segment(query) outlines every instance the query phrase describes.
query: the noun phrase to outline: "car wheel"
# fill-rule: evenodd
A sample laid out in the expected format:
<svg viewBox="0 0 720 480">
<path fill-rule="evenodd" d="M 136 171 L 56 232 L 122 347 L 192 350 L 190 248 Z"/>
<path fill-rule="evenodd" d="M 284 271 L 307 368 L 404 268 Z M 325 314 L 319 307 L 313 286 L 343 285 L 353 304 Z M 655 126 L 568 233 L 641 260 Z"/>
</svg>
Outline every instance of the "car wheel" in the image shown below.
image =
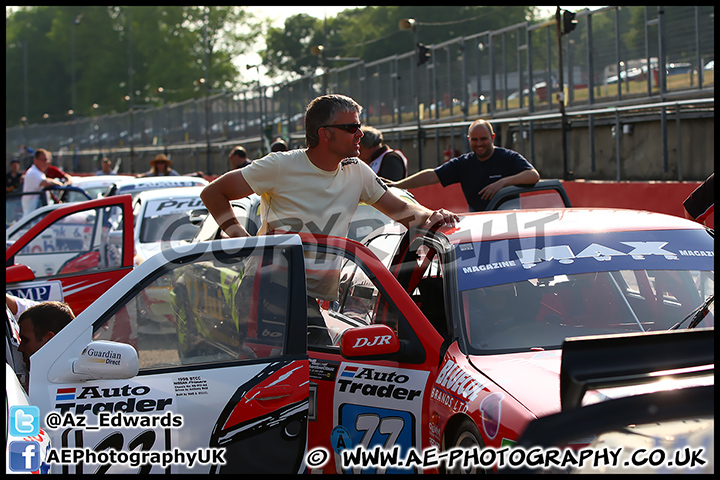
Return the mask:
<svg viewBox="0 0 720 480">
<path fill-rule="evenodd" d="M 449 437 L 446 442 L 446 448 L 449 450 L 454 448 L 471 449 L 479 450 L 485 447 L 483 441 L 477 426 L 470 419 L 465 419 L 454 431 Z M 458 474 L 477 474 L 492 473 L 492 470 L 487 470 L 478 465 L 469 465 L 464 467 L 461 462 L 455 462 L 455 464 L 446 466 L 443 473 Z"/>
</svg>

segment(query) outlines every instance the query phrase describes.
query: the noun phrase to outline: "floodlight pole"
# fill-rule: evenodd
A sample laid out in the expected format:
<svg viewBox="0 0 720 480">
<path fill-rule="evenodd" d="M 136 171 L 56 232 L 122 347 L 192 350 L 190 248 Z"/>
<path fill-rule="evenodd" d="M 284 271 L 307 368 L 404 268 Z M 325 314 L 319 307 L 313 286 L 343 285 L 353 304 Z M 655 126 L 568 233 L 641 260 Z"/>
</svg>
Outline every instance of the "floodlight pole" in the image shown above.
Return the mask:
<svg viewBox="0 0 720 480">
<path fill-rule="evenodd" d="M 559 107 L 561 118 L 561 140 L 563 167 L 563 179 L 567 181 L 571 179 L 571 173 L 569 169 L 567 145 L 568 130 L 568 126 L 567 116 L 565 110 L 565 101 L 564 82 L 562 46 L 562 14 L 559 6 L 557 6 L 555 15 L 558 46 L 559 70 L 559 86 L 560 90 L 559 97 Z M 548 91 L 552 92 L 552 85 L 548 85 Z"/>
</svg>

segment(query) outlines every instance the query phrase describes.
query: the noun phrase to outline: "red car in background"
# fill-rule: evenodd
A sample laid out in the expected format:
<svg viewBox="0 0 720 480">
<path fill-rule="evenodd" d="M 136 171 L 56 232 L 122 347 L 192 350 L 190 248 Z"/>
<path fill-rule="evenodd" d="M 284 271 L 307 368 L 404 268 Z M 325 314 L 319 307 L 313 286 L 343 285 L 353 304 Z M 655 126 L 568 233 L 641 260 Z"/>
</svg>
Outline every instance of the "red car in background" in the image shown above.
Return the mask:
<svg viewBox="0 0 720 480">
<path fill-rule="evenodd" d="M 26 231 L 21 231 L 7 241 L 6 252 L 6 291 L 17 296 L 37 301 L 50 300 L 66 301 L 77 315 L 133 268 L 133 218 L 130 194 L 69 204 L 52 211 Z"/>
</svg>

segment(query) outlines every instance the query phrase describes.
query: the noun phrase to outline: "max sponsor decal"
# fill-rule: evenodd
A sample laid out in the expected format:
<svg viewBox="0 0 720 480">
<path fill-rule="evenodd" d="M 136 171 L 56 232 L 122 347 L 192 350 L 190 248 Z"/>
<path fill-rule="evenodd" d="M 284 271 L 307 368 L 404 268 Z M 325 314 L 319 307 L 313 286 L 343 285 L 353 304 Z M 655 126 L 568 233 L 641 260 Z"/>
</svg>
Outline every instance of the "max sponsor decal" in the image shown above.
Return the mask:
<svg viewBox="0 0 720 480">
<path fill-rule="evenodd" d="M 571 264 L 575 259 L 592 258 L 598 261 L 609 261 L 615 256 L 629 256 L 636 260 L 643 260 L 645 256 L 659 255 L 668 260 L 678 260 L 677 254 L 662 248 L 669 242 L 619 242 L 631 248 L 627 253 L 596 243 L 591 244 L 579 253 L 575 255 L 569 245 L 560 245 L 536 249 L 519 250 L 516 253 L 524 268 L 530 268 L 543 261 L 557 260 L 560 264 Z"/>
<path fill-rule="evenodd" d="M 56 390 L 55 401 L 55 408 L 62 413 L 71 413 L 79 415 L 91 413 L 97 415 L 101 412 L 147 413 L 154 412 L 162 412 L 168 407 L 172 406 L 173 398 L 153 398 L 150 394 L 152 389 L 148 386 L 140 385 L 133 386 L 127 385 L 120 387 L 104 387 L 90 385 L 79 387 L 63 387 Z"/>
</svg>

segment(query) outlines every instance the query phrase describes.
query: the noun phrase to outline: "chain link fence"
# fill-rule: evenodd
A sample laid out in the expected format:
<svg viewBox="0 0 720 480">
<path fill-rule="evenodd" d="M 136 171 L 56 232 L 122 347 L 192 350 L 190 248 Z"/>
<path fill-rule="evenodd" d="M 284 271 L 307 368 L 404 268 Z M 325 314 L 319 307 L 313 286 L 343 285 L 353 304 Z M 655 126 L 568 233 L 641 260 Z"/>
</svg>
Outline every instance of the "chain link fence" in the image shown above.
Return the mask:
<svg viewBox="0 0 720 480">
<path fill-rule="evenodd" d="M 407 50 L 398 45 L 399 54 L 372 62 L 357 61 L 338 67 L 332 58 L 324 58 L 324 72 L 269 86 L 261 85 L 244 91 L 215 93 L 195 100 L 153 108 L 136 108 L 120 114 L 104 115 L 59 123 L 26 125 L 6 129 L 6 152 L 9 158 L 20 143 L 57 151 L 77 150 L 79 155 L 98 157 L 114 153 L 133 156 L 143 151 L 156 152 L 178 149 L 206 151 L 207 163 L 196 165 L 213 174 L 212 153 L 236 144 L 256 145 L 258 155 L 268 151 L 271 140 L 280 135 L 295 146 L 304 146 L 304 108 L 313 98 L 324 93 L 341 93 L 352 97 L 364 107 L 362 122 L 386 130 L 394 140 L 414 139 L 411 163 L 419 169 L 436 166 L 445 142 L 452 149 L 465 149 L 464 130 L 469 121 L 481 117 L 530 128 L 548 118 L 580 111 L 593 111 L 636 104 L 653 105 L 680 98 L 714 98 L 714 6 L 630 7 L 602 7 L 577 12 L 575 29 L 560 36 L 555 20 L 536 25 L 527 22 L 427 46 L 429 56 L 425 56 L 417 45 L 422 42 L 423 24 L 419 22 L 407 34 Z M 428 136 L 435 137 L 435 152 L 422 151 Z M 713 102 L 700 105 L 699 111 L 715 110 Z M 685 107 L 684 118 L 691 118 L 694 106 Z M 664 107 L 660 106 L 660 116 L 668 115 Z"/>
</svg>

